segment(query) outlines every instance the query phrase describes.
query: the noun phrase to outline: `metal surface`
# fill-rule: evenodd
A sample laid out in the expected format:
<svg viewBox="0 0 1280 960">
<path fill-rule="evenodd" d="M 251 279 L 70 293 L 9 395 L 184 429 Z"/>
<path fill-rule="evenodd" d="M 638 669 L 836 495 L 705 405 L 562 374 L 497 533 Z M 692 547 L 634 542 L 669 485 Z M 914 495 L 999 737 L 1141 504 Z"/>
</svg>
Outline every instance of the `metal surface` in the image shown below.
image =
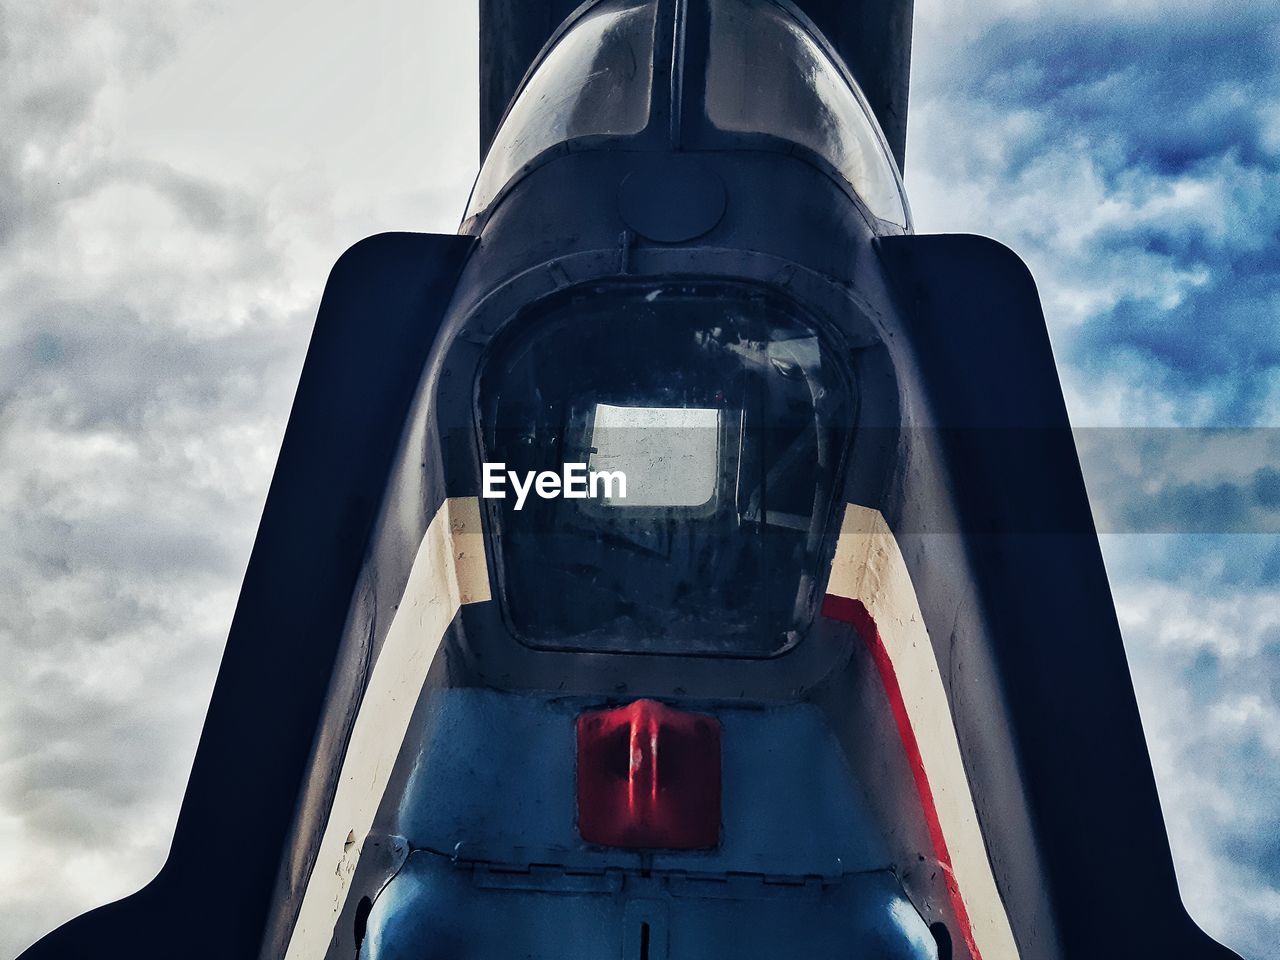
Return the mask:
<svg viewBox="0 0 1280 960">
<path fill-rule="evenodd" d="M 623 220 L 631 230 L 648 239 L 666 243 L 689 241 L 708 233 L 719 223 L 725 212 L 726 196 L 724 184 L 718 175 L 704 163 L 689 157 L 664 157 L 653 161 L 627 175 L 619 185 L 618 208 Z"/>
<path fill-rule="evenodd" d="M 933 940 L 889 873 L 854 874 L 835 883 L 783 884 L 753 875 L 721 879 L 634 873 L 623 875 L 566 875 L 553 869 L 518 872 L 490 871 L 453 864 L 447 857 L 415 852 L 388 891 L 372 908 L 363 960 L 453 960 L 461 955 L 479 960 L 508 960 L 513 956 L 512 931 L 521 931 L 521 956 L 546 960 L 675 960 L 718 957 L 767 958 L 874 958 L 878 960 L 938 960 Z"/>
<path fill-rule="evenodd" d="M 932 943 L 923 924 L 898 892 L 863 795 L 820 711 L 804 704 L 773 711 L 734 709 L 717 711 L 724 728 L 724 841 L 716 850 L 651 853 L 603 848 L 582 842 L 574 828 L 574 720 L 599 700 L 558 699 L 471 689 L 437 691 L 398 818 L 412 855 L 375 899 L 361 956 L 371 959 L 449 955 L 449 943 L 465 943 L 468 956 L 506 957 L 517 938 L 533 956 L 590 957 L 613 954 L 628 939 L 630 908 L 641 903 L 660 907 L 671 957 L 700 956 L 710 943 L 743 957 L 774 956 L 789 944 L 797 956 L 826 957 L 838 950 L 873 949 L 875 957 L 934 958 Z M 751 920 L 736 907 L 744 901 L 751 904 Z M 662 956 L 655 939 L 648 957 Z"/>
<path fill-rule="evenodd" d="M 592 870 L 651 868 L 709 874 L 752 873 L 794 878 L 827 877 L 886 868 L 889 859 L 873 831 L 863 794 L 820 710 L 805 704 L 790 705 L 770 712 L 741 708 L 715 711 L 723 727 L 723 841 L 713 850 L 647 853 L 605 848 L 582 841 L 575 828 L 574 721 L 582 711 L 601 705 L 600 698 L 557 698 L 465 688 L 438 690 L 428 706 L 408 784 L 397 815 L 398 826 L 413 848 L 441 851 L 466 861 L 512 864 L 540 863 Z"/>
</svg>

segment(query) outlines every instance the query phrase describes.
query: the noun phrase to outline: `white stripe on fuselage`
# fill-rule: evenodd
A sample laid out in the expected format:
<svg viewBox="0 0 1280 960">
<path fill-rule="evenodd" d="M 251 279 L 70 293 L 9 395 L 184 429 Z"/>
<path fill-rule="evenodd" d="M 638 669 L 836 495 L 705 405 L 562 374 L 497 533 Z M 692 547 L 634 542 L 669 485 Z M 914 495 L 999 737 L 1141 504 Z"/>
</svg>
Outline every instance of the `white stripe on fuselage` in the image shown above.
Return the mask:
<svg viewBox="0 0 1280 960">
<path fill-rule="evenodd" d="M 974 940 L 984 960 L 1016 960 L 1019 956 L 1007 914 L 991 869 L 939 667 L 914 588 L 896 538 L 879 511 L 850 503 L 846 508 L 827 593 L 862 602 L 876 624 L 898 680 L 905 707 L 917 741 L 958 887 L 967 911 Z"/>
<path fill-rule="evenodd" d="M 432 520 L 416 554 L 404 593 L 366 686 L 343 760 L 341 772 L 323 835 L 288 947 L 285 960 L 320 960 L 326 953 L 363 845 L 382 798 L 430 666 L 444 634 L 461 605 L 491 598 L 478 498 L 447 499 Z"/>
</svg>

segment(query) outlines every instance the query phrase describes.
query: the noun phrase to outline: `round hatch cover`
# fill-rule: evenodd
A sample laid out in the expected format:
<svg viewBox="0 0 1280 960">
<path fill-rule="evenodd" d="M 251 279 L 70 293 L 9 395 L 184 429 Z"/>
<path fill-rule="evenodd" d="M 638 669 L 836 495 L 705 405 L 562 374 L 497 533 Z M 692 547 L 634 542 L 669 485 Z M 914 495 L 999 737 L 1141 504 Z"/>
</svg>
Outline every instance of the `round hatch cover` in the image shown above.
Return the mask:
<svg viewBox="0 0 1280 960">
<path fill-rule="evenodd" d="M 691 240 L 708 232 L 720 222 L 726 207 L 726 189 L 719 175 L 703 161 L 687 156 L 671 156 L 649 161 L 626 176 L 619 186 L 619 212 L 625 223 L 639 235 L 656 242 L 673 243 Z"/>
</svg>

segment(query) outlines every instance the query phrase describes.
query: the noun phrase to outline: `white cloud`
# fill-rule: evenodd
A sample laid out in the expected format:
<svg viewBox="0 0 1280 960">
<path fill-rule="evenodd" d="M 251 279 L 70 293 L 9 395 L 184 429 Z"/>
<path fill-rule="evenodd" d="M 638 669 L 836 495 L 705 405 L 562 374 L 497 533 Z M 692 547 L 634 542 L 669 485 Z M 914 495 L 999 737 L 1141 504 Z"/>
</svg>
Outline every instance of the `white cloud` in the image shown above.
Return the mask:
<svg viewBox="0 0 1280 960">
<path fill-rule="evenodd" d="M 1223 589 L 1213 571 L 1206 570 L 1179 588 L 1157 581 L 1128 579 L 1117 586 L 1118 606 L 1183 896 L 1192 914 L 1205 928 L 1248 958 L 1268 957 L 1280 916 L 1280 895 L 1274 882 L 1274 825 L 1280 821 L 1280 797 L 1274 789 L 1275 772 L 1280 766 L 1280 713 L 1273 691 L 1280 660 L 1280 618 L 1272 586 L 1253 591 Z M 1103 538 L 1111 561 L 1114 551 L 1147 552 L 1146 538 Z"/>
<path fill-rule="evenodd" d="M 0 154 L 0 570 L 0 648 L 11 668 L 0 674 L 0 956 L 11 956 L 55 924 L 141 886 L 163 862 L 325 276 L 340 252 L 363 235 L 389 229 L 453 231 L 475 166 L 474 12 L 396 0 L 374 0 L 352 21 L 350 4 L 232 3 L 130 1 L 112 4 L 15 4 L 4 7 L 0 108 L 8 123 Z"/>
</svg>

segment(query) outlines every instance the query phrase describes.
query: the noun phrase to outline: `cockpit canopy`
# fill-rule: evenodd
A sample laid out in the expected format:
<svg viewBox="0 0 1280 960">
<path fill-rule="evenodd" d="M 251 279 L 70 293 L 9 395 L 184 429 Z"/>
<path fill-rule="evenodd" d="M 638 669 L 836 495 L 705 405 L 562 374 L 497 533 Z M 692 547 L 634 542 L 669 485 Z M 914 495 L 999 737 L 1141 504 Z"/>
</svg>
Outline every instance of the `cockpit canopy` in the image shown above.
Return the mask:
<svg viewBox="0 0 1280 960">
<path fill-rule="evenodd" d="M 864 96 L 809 22 L 781 0 L 692 0 L 683 6 L 655 0 L 603 0 L 581 12 L 549 45 L 514 100 L 496 134 L 476 182 L 466 216 L 468 220 L 486 211 L 521 174 L 557 152 L 604 146 L 627 149 L 777 150 L 803 156 L 849 190 L 876 218 L 901 227 L 909 226 L 909 217 L 896 165 Z M 667 8 L 683 12 L 660 17 Z"/>
</svg>

